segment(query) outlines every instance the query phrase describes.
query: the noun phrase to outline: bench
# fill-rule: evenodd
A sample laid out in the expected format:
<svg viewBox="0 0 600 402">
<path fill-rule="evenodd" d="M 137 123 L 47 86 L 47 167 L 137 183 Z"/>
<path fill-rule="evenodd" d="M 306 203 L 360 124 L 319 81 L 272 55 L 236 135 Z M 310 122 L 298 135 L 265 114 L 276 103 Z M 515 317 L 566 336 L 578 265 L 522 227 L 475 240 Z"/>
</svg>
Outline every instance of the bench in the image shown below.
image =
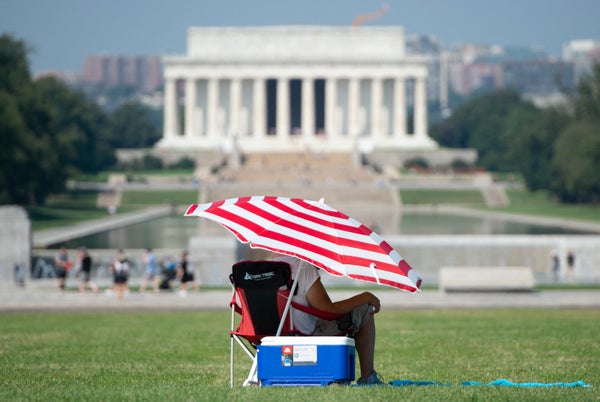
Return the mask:
<svg viewBox="0 0 600 402">
<path fill-rule="evenodd" d="M 525 292 L 532 291 L 535 285 L 535 281 L 531 267 L 519 266 L 454 266 L 452 267 L 441 267 L 439 273 L 439 288 L 446 292 Z"/>
</svg>

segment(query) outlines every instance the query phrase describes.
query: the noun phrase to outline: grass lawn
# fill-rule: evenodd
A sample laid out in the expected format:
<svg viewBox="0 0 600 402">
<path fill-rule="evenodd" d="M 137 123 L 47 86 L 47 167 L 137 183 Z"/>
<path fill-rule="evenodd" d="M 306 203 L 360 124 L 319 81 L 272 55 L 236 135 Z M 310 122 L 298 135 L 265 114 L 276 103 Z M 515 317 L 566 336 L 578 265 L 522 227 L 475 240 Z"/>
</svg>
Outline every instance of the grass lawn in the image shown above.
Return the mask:
<svg viewBox="0 0 600 402">
<path fill-rule="evenodd" d="M 408 205 L 413 204 L 423 204 L 427 205 L 432 204 L 458 204 L 466 206 L 484 206 L 484 200 L 480 192 L 476 190 L 445 190 L 425 189 L 419 190 L 408 189 L 399 191 L 403 203 Z"/>
<path fill-rule="evenodd" d="M 386 380 L 402 379 L 438 381 L 453 386 L 403 387 L 243 388 L 239 386 L 249 367 L 247 358 L 237 347 L 236 388 L 229 389 L 229 314 L 225 312 L 161 312 L 0 314 L 0 400 L 83 400 L 87 401 L 140 400 L 186 400 L 231 401 L 236 400 L 285 401 L 472 400 L 590 401 L 600 399 L 600 310 L 552 310 L 452 310 L 384 311 L 377 316 L 378 339 L 376 353 L 376 366 Z M 583 380 L 593 388 L 510 388 L 486 386 L 467 387 L 456 384 L 468 380 L 486 383 L 503 377 L 515 382 L 568 382 Z"/>
<path fill-rule="evenodd" d="M 122 200 L 123 206 L 142 205 L 146 206 L 151 205 L 160 205 L 171 204 L 188 206 L 190 204 L 199 202 L 199 194 L 198 190 L 174 190 L 170 191 L 124 191 Z"/>
<path fill-rule="evenodd" d="M 505 212 L 537 215 L 560 218 L 593 221 L 600 222 L 600 206 L 594 205 L 561 204 L 552 199 L 548 196 L 547 192 L 541 191 L 533 193 L 521 190 L 508 190 L 507 192 L 511 202 L 510 206 L 502 208 L 494 208 L 494 210 Z"/>
<path fill-rule="evenodd" d="M 488 210 L 494 212 L 502 212 L 579 220 L 600 222 L 600 207 L 592 205 L 562 204 L 551 199 L 546 192 L 541 191 L 534 193 L 525 190 L 511 189 L 506 191 L 510 200 L 510 205 L 505 207 L 486 208 L 481 192 L 473 190 L 402 190 L 400 194 L 403 203 L 408 205 L 413 204 L 440 204 L 459 205 Z"/>
</svg>

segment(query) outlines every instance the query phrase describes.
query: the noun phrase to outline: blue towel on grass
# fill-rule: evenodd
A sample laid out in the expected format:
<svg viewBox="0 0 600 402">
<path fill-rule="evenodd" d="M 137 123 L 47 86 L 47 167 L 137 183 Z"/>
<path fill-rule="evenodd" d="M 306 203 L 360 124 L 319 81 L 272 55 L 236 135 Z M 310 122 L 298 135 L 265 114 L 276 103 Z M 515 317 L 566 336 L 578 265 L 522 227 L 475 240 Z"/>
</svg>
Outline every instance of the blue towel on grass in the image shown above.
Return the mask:
<svg viewBox="0 0 600 402">
<path fill-rule="evenodd" d="M 584 382 L 581 380 L 573 382 L 563 382 L 551 383 L 529 382 L 517 383 L 504 379 L 498 379 L 487 384 L 487 386 L 523 387 L 592 387 Z M 423 381 L 401 380 L 393 380 L 387 384 L 400 387 L 405 386 L 450 386 L 453 384 L 445 384 L 433 381 Z M 474 381 L 464 381 L 459 384 L 463 386 L 479 386 L 484 385 L 480 382 Z"/>
</svg>

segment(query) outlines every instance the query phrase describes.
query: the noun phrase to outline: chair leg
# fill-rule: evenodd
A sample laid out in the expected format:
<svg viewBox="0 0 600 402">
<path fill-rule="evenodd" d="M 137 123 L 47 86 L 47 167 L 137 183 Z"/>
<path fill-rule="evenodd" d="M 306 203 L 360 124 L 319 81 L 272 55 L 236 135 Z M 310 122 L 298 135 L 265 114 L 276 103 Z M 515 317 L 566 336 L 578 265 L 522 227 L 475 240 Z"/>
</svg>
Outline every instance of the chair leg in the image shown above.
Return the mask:
<svg viewBox="0 0 600 402">
<path fill-rule="evenodd" d="M 244 381 L 243 386 L 245 387 L 247 386 L 258 385 L 257 370 L 257 356 L 255 356 L 250 370 L 248 376 L 248 378 Z"/>
<path fill-rule="evenodd" d="M 234 388 L 234 341 L 233 336 L 230 336 L 230 388 Z"/>
</svg>

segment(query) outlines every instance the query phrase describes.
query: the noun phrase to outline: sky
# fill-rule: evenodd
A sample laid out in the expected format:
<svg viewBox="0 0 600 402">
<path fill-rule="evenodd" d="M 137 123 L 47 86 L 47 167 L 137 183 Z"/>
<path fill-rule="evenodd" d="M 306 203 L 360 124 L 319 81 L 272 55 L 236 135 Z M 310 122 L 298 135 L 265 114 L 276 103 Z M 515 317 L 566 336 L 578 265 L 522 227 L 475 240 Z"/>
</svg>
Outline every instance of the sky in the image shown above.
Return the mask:
<svg viewBox="0 0 600 402">
<path fill-rule="evenodd" d="M 30 66 L 33 73 L 56 70 L 81 72 L 85 56 L 97 54 L 142 55 L 169 55 L 186 53 L 186 28 L 193 26 L 329 25 L 350 26 L 357 15 L 373 12 L 388 4 L 388 12 L 381 18 L 363 23 L 366 25 L 403 26 L 407 35 L 420 34 L 434 36 L 446 46 L 465 42 L 535 47 L 559 57 L 563 44 L 575 39 L 600 39 L 600 0 L 356 0 L 98 0 L 0 0 L 0 34 L 11 34 L 18 39 L 24 40 L 31 49 Z"/>
</svg>

